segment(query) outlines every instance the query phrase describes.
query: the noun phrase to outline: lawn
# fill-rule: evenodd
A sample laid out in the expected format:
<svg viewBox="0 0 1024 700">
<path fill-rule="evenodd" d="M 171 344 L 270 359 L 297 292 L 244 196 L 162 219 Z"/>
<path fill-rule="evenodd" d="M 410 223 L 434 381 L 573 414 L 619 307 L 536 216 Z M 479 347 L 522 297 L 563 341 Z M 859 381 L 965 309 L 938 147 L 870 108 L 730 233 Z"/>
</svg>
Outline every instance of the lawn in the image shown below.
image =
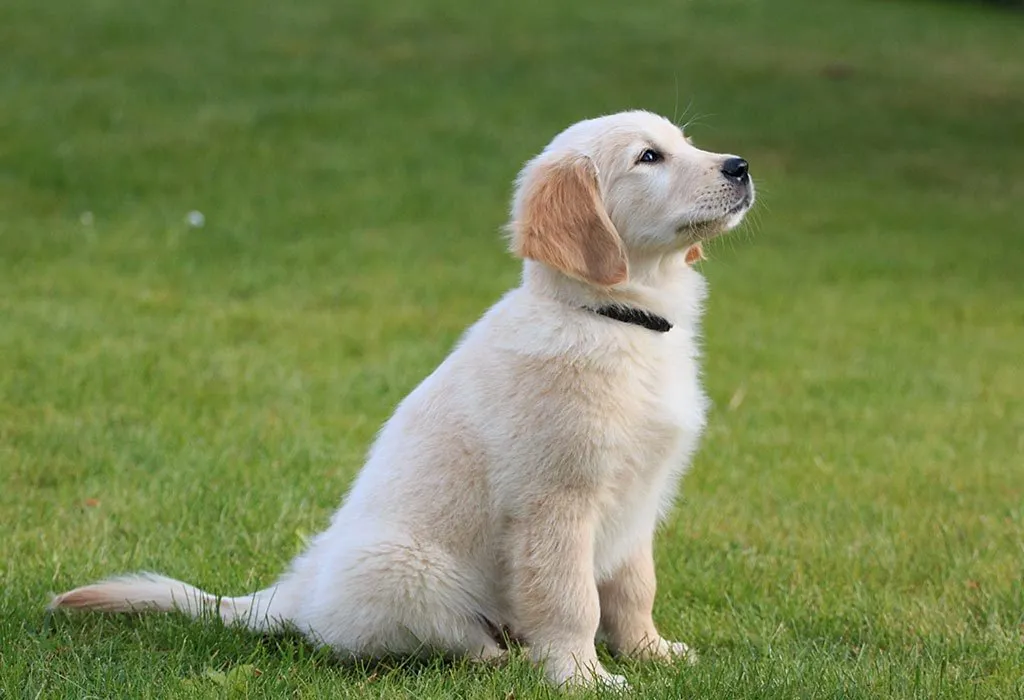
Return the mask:
<svg viewBox="0 0 1024 700">
<path fill-rule="evenodd" d="M 150 568 L 228 595 L 267 586 L 337 505 L 380 424 L 398 401 L 444 357 L 463 329 L 518 279 L 501 238 L 511 180 L 521 163 L 572 120 L 642 106 L 686 122 L 699 145 L 746 156 L 762 199 L 744 228 L 710 248 L 705 380 L 716 408 L 677 509 L 657 537 L 659 596 L 654 615 L 667 636 L 694 644 L 703 660 L 693 669 L 613 663 L 645 698 L 1024 698 L 1024 455 L 1024 13 L 967 3 L 782 0 L 696 0 L 632 5 L 614 0 L 562 3 L 255 1 L 3 0 L 0 32 L 0 698 L 287 697 L 530 698 L 556 695 L 521 658 L 496 671 L 442 662 L 346 667 L 292 637 L 266 638 L 175 617 L 46 616 L 47 594 L 115 572 Z M 204 213 L 202 228 L 185 222 L 191 210 Z"/>
</svg>

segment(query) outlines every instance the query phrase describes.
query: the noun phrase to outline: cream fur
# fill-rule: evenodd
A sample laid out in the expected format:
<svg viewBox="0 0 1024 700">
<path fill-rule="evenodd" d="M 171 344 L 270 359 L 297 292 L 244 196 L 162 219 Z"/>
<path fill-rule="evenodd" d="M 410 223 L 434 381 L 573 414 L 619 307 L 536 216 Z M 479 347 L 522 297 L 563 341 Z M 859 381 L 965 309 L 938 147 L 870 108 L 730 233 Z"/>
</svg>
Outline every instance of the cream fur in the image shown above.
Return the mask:
<svg viewBox="0 0 1024 700">
<path fill-rule="evenodd" d="M 655 586 L 651 543 L 657 522 L 668 512 L 704 425 L 707 402 L 699 384 L 697 333 L 705 282 L 686 262 L 689 248 L 737 224 L 753 200 L 753 184 L 732 182 L 719 172 L 725 156 L 695 149 L 671 122 L 646 112 L 627 112 L 578 123 L 559 135 L 519 176 L 510 227 L 512 249 L 525 256 L 522 281 L 471 327 L 449 357 L 400 404 L 383 428 L 351 490 L 330 523 L 273 587 L 249 596 L 220 599 L 181 582 L 146 574 L 104 581 L 56 596 L 53 607 L 121 611 L 149 609 L 211 614 L 261 630 L 289 625 L 346 656 L 439 652 L 489 660 L 505 653 L 496 630 L 509 629 L 556 684 L 626 683 L 601 667 L 594 648 L 599 630 L 615 652 L 667 659 L 690 657 L 687 646 L 661 638 L 651 617 Z M 605 318 L 582 307 L 615 302 L 634 305 L 666 317 L 675 327 L 665 335 Z M 589 249 L 590 233 L 574 230 L 574 221 L 588 221 L 601 246 Z M 646 147 L 664 155 L 657 163 L 637 162 Z M 569 173 L 577 184 L 558 189 L 553 173 Z M 530 199 L 529 192 L 540 189 L 564 194 Z M 587 205 L 572 192 L 590 192 Z"/>
</svg>

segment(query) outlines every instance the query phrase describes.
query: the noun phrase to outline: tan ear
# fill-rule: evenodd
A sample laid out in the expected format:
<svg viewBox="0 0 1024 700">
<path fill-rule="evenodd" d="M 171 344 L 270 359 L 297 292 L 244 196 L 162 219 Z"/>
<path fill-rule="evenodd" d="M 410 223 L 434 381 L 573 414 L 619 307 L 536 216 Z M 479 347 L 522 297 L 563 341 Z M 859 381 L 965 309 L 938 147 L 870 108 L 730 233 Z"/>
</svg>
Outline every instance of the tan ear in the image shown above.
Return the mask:
<svg viewBox="0 0 1024 700">
<path fill-rule="evenodd" d="M 700 243 L 697 243 L 686 250 L 684 259 L 686 263 L 692 265 L 696 263 L 707 259 Z"/>
<path fill-rule="evenodd" d="M 521 201 L 513 225 L 513 250 L 517 255 L 542 262 L 573 277 L 603 286 L 611 286 L 625 281 L 628 276 L 628 264 L 622 241 L 606 212 L 599 192 L 596 167 L 590 159 L 582 156 L 571 156 L 548 162 L 537 162 L 522 183 Z"/>
</svg>

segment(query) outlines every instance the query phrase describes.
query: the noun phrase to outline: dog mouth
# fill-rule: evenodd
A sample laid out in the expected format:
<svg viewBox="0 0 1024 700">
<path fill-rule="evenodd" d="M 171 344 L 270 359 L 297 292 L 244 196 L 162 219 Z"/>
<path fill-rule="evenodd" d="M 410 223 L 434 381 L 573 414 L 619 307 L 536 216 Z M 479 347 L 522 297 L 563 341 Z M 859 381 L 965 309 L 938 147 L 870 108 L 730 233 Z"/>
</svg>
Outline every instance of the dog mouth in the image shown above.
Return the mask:
<svg viewBox="0 0 1024 700">
<path fill-rule="evenodd" d="M 726 217 L 732 217 L 744 212 L 752 206 L 752 196 L 749 190 L 744 193 L 744 194 L 741 200 L 736 204 L 727 212 Z"/>
<path fill-rule="evenodd" d="M 688 222 L 678 228 L 676 232 L 688 241 L 694 242 L 708 239 L 721 234 L 733 228 L 752 205 L 753 199 L 751 192 L 746 191 L 739 201 L 734 204 L 724 212 L 711 215 L 706 218 Z"/>
</svg>

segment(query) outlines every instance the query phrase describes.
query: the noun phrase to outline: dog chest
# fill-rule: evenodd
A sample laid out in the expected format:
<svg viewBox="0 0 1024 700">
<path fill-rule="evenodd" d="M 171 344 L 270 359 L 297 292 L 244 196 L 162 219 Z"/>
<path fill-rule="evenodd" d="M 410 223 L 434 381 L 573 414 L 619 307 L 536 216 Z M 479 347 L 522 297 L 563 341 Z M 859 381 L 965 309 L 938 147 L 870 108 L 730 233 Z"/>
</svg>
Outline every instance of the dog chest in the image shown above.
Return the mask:
<svg viewBox="0 0 1024 700">
<path fill-rule="evenodd" d="M 603 473 L 597 500 L 597 526 L 595 532 L 595 570 L 599 577 L 610 575 L 638 543 L 649 539 L 658 519 L 674 498 L 679 478 L 686 469 L 704 423 L 706 400 L 699 386 L 697 367 L 690 353 L 677 351 L 660 362 L 636 367 L 630 378 L 629 405 L 619 405 L 621 425 L 605 432 L 605 437 L 613 437 L 605 443 L 601 461 Z"/>
</svg>

